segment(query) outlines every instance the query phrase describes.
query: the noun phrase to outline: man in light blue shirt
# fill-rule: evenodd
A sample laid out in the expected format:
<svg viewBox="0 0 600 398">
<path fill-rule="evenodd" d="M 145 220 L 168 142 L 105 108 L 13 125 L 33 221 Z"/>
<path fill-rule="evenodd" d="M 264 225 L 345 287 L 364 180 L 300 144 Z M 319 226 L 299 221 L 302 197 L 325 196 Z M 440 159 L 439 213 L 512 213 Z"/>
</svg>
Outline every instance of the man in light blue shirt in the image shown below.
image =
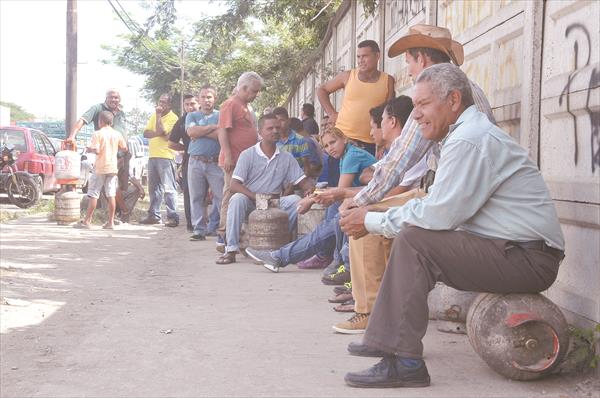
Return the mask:
<svg viewBox="0 0 600 398">
<path fill-rule="evenodd" d="M 441 143 L 441 153 L 435 181 L 426 197 L 412 200 L 403 206 L 381 213 L 369 212 L 369 207 L 343 211 L 340 223 L 345 232 L 357 238 L 371 232 L 394 239 L 392 252 L 363 341 L 364 346 L 384 356 L 381 363 L 364 371 L 349 373 L 344 378 L 349 385 L 357 387 L 382 387 L 427 386 L 430 382 L 426 366 L 422 359 L 423 346 L 421 340 L 425 334 L 428 321 L 427 295 L 437 281 L 460 290 L 500 293 L 535 293 L 547 289 L 555 280 L 560 262 L 564 256 L 564 240 L 553 202 L 540 172 L 523 148 L 476 109 L 468 79 L 458 67 L 450 64 L 439 64 L 426 69 L 417 77 L 413 98 L 413 116 L 426 139 Z"/>
<path fill-rule="evenodd" d="M 188 149 L 189 158 L 188 169 L 188 181 L 190 200 L 190 206 L 193 229 L 192 241 L 200 241 L 205 240 L 206 235 L 215 235 L 219 224 L 219 214 L 223 195 L 224 175 L 222 170 L 218 165 L 218 160 L 220 149 L 217 133 L 219 113 L 214 107 L 216 96 L 216 91 L 213 87 L 205 86 L 200 91 L 198 96 L 200 111 L 188 113 L 186 120 L 186 132 L 191 139 Z M 213 195 L 212 204 L 206 221 L 205 212 L 205 202 L 209 187 Z"/>
</svg>

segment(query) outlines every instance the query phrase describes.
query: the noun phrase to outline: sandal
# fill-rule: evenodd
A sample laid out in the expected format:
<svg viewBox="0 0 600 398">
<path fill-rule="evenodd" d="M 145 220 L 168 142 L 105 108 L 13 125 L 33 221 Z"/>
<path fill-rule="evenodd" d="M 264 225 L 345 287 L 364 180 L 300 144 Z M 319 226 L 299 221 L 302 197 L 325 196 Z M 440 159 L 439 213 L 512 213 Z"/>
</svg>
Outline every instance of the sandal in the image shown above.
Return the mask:
<svg viewBox="0 0 600 398">
<path fill-rule="evenodd" d="M 236 253 L 234 252 L 227 252 L 221 256 L 216 260 L 216 264 L 222 264 L 220 265 L 235 263 L 236 261 Z"/>
<path fill-rule="evenodd" d="M 115 230 L 114 225 L 104 224 L 102 227 L 102 229 L 109 230 Z"/>
<path fill-rule="evenodd" d="M 82 219 L 72 226 L 75 228 L 80 229 L 91 229 L 91 225 L 89 224 L 84 223 Z"/>
</svg>

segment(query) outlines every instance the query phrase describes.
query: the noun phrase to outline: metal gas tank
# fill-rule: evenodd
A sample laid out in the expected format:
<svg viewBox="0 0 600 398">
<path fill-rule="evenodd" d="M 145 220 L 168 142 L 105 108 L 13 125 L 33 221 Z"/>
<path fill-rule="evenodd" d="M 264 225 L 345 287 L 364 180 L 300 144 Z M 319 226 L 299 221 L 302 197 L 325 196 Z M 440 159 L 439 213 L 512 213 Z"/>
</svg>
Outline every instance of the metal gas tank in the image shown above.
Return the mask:
<svg viewBox="0 0 600 398">
<path fill-rule="evenodd" d="M 500 294 L 482 293 L 473 302 L 467 316 L 467 332 L 471 345 L 477 353 L 492 369 L 510 379 L 519 380 L 532 380 L 545 376 L 558 366 L 566 354 L 569 343 L 568 325 L 560 309 L 547 298 L 539 294 Z"/>
<path fill-rule="evenodd" d="M 279 194 L 256 194 L 256 210 L 250 213 L 246 230 L 248 237 L 248 246 L 260 250 L 274 250 L 279 248 L 288 243 L 290 239 L 289 228 L 288 229 L 289 222 L 287 213 L 279 208 Z"/>
<path fill-rule="evenodd" d="M 479 294 L 478 292 L 462 291 L 449 287 L 439 281 L 428 295 L 429 319 L 438 320 L 436 326 L 437 330 L 449 333 L 466 334 L 466 328 L 465 323 L 470 306 Z"/>
<path fill-rule="evenodd" d="M 80 211 L 80 195 L 76 192 L 70 191 L 64 192 L 60 191 L 55 194 L 54 215 L 58 225 L 66 225 L 77 221 L 81 218 Z"/>
<path fill-rule="evenodd" d="M 308 234 L 315 230 L 318 225 L 324 220 L 326 213 L 326 208 L 319 204 L 313 204 L 310 210 L 303 214 L 298 214 L 298 236 Z"/>
</svg>

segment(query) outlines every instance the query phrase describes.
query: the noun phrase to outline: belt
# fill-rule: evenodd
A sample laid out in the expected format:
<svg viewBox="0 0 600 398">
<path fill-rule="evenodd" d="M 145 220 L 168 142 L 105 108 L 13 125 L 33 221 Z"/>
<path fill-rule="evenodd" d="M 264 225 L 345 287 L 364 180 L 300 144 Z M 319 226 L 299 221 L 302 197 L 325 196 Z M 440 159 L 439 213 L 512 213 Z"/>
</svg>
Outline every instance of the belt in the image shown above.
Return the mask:
<svg viewBox="0 0 600 398">
<path fill-rule="evenodd" d="M 197 160 L 199 160 L 206 163 L 217 163 L 218 161 L 218 156 L 214 156 L 210 157 L 211 156 L 197 155 L 190 155 L 190 158 Z"/>
<path fill-rule="evenodd" d="M 564 251 L 548 246 L 544 241 L 541 240 L 537 241 L 531 241 L 523 242 L 511 241 L 510 243 L 523 248 L 528 249 L 546 252 L 550 254 L 560 261 L 564 258 Z"/>
</svg>

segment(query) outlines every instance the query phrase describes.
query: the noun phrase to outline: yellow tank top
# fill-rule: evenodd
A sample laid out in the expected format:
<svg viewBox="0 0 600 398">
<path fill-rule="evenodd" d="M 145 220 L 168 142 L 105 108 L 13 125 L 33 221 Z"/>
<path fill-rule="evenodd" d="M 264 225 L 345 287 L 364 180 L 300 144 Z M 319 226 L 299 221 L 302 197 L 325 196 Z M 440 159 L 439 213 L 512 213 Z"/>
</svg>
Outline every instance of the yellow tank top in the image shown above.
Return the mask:
<svg viewBox="0 0 600 398">
<path fill-rule="evenodd" d="M 382 104 L 386 101 L 388 94 L 388 74 L 381 72 L 378 81 L 373 83 L 361 82 L 358 77 L 358 73 L 356 69 L 350 70 L 350 76 L 346 85 L 341 107 L 335 127 L 339 128 L 348 138 L 357 140 L 368 143 L 374 142 L 370 136 L 370 121 L 369 110 L 372 108 Z"/>
</svg>

